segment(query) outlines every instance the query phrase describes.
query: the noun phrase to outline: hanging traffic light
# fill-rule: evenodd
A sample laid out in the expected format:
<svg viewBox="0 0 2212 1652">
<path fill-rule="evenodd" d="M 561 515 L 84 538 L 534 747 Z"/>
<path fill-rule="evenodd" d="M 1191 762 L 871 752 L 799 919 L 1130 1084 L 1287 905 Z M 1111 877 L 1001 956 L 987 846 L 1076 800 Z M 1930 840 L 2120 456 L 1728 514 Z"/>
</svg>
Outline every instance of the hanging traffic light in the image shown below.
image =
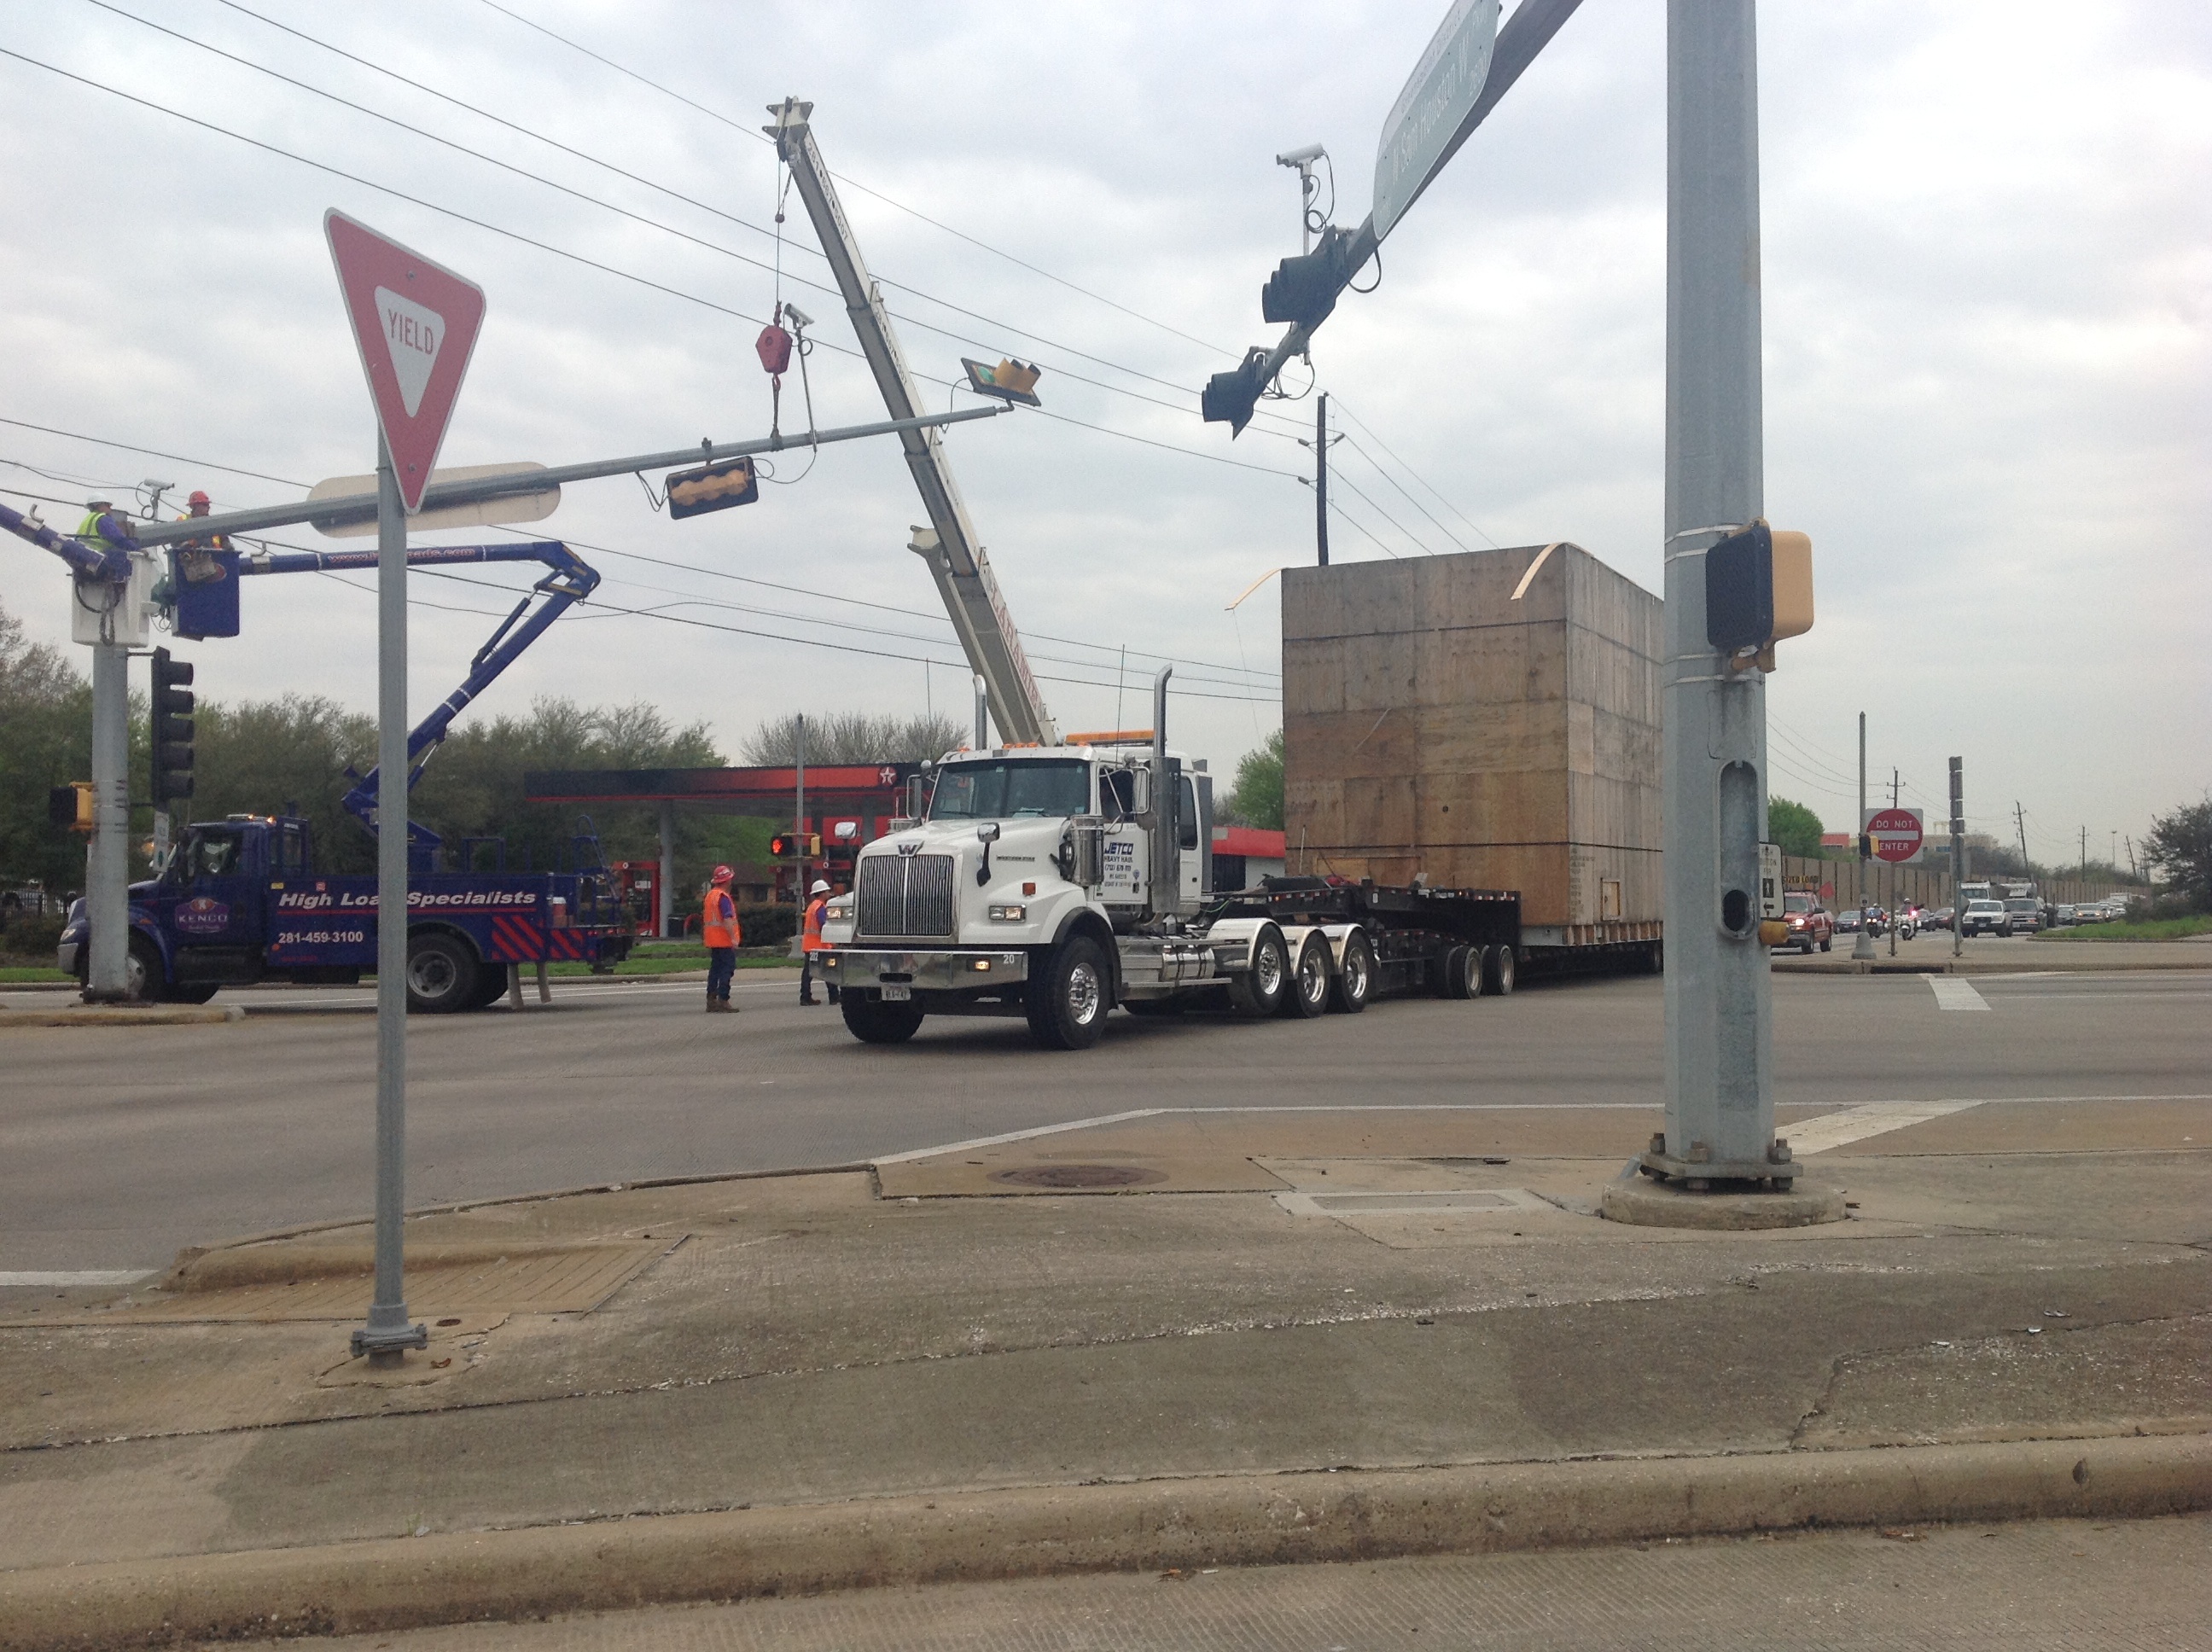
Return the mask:
<svg viewBox="0 0 2212 1652">
<path fill-rule="evenodd" d="M 818 858 L 821 853 L 821 839 L 818 834 L 783 833 L 772 836 L 769 845 L 770 858 L 778 859 L 811 858 Z"/>
<path fill-rule="evenodd" d="M 1261 295 L 1263 319 L 1267 323 L 1298 325 L 1311 331 L 1328 318 L 1351 277 L 1349 254 L 1352 234 L 1339 227 L 1324 230 L 1320 246 L 1310 253 L 1281 260 L 1275 274 L 1264 284 Z"/>
<path fill-rule="evenodd" d="M 1801 532 L 1773 530 L 1762 520 L 1723 538 L 1707 550 L 1705 560 L 1707 638 L 1712 647 L 1766 672 L 1775 669 L 1773 646 L 1778 641 L 1806 634 L 1814 623 L 1810 537 Z"/>
<path fill-rule="evenodd" d="M 1034 389 L 1042 370 L 1039 367 L 1004 357 L 994 367 L 963 356 L 962 362 L 970 388 L 981 394 L 1033 407 L 1042 406 Z"/>
<path fill-rule="evenodd" d="M 1266 387 L 1264 373 L 1269 352 L 1262 347 L 1255 346 L 1249 349 L 1239 367 L 1211 376 L 1202 393 L 1201 408 L 1204 422 L 1230 422 L 1233 434 L 1239 434 L 1250 420 L 1256 401 Z"/>
<path fill-rule="evenodd" d="M 165 647 L 154 650 L 151 745 L 151 799 L 156 811 L 165 811 L 172 800 L 190 799 L 193 795 L 194 737 L 193 713 L 196 697 L 185 686 L 193 682 L 194 668 L 191 663 L 173 659 Z"/>
</svg>

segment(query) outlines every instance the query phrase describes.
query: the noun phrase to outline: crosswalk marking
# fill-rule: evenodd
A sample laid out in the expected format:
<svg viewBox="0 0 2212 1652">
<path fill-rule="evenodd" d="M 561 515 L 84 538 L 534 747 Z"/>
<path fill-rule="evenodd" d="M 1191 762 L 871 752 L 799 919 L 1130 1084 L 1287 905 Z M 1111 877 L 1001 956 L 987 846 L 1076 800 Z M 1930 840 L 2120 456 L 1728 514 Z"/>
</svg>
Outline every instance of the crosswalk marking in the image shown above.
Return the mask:
<svg viewBox="0 0 2212 1652">
<path fill-rule="evenodd" d="M 1925 1102 L 1894 1101 L 1864 1104 L 1786 1127 L 1786 1134 L 1794 1155 L 1802 1157 L 1961 1111 L 1981 1104 L 1975 1100 L 1946 1100 Z"/>
<path fill-rule="evenodd" d="M 1925 977 L 1934 993 L 1939 1009 L 1945 1011 L 1987 1011 L 1990 1007 L 1971 981 L 1962 977 L 1949 975 L 1929 975 Z"/>
</svg>

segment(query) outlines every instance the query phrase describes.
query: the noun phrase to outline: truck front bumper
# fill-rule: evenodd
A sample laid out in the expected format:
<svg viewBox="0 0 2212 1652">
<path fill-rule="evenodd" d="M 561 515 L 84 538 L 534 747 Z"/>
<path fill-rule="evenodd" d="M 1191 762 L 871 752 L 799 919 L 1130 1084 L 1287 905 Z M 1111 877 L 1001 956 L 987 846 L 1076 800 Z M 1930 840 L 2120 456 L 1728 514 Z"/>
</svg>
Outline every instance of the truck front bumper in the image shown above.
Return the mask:
<svg viewBox="0 0 2212 1652">
<path fill-rule="evenodd" d="M 839 946 L 812 955 L 825 978 L 848 990 L 881 989 L 887 987 L 924 991 L 960 991 L 988 988 L 1025 981 L 1029 957 L 1024 951 L 962 948 L 916 951 Z"/>
</svg>

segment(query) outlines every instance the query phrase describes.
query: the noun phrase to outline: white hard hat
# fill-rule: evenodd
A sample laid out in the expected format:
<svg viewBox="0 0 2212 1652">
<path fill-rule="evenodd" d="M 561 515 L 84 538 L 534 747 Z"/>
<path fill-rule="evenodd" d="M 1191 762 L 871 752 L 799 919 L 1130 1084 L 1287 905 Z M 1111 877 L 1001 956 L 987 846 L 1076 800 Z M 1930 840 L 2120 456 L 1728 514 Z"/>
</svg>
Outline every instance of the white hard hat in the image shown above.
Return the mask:
<svg viewBox="0 0 2212 1652">
<path fill-rule="evenodd" d="M 810 892 L 813 894 L 828 894 L 830 890 L 830 885 L 827 881 L 817 880 L 811 886 Z"/>
</svg>

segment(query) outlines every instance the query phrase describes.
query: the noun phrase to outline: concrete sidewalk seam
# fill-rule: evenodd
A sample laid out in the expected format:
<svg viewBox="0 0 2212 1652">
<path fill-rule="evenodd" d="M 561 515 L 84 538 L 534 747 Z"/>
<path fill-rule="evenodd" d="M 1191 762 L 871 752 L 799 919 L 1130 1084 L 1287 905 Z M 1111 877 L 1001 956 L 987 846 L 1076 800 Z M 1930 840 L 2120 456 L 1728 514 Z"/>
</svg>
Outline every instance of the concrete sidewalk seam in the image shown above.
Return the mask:
<svg viewBox="0 0 2212 1652">
<path fill-rule="evenodd" d="M 140 1641 L 392 1631 L 436 1624 L 862 1587 L 1205 1565 L 1251 1565 L 1596 1545 L 1797 1527 L 2169 1515 L 2212 1507 L 2212 1437 L 2194 1436 L 2079 1442 L 1919 1447 L 1408 1470 L 1278 1474 L 989 1491 L 668 1515 L 0 1573 L 0 1647 L 9 1652 L 56 1652 Z"/>
</svg>

